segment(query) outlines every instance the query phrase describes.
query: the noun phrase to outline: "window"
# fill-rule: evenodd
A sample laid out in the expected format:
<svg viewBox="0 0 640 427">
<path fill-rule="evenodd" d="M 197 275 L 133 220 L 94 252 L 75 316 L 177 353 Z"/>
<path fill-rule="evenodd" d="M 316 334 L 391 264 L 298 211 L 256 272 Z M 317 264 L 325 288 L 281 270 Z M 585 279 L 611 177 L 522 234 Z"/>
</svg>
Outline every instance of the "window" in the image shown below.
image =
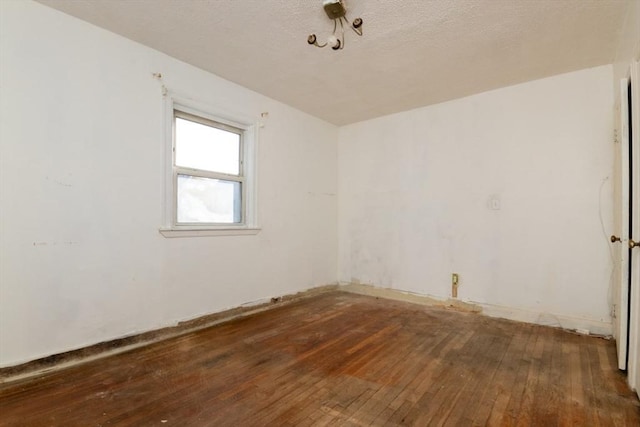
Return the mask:
<svg viewBox="0 0 640 427">
<path fill-rule="evenodd" d="M 167 159 L 168 167 L 170 162 L 170 174 L 167 178 L 167 202 L 165 226 L 160 232 L 167 237 L 194 236 L 217 234 L 255 234 L 254 175 L 253 147 L 255 143 L 255 126 L 228 120 L 185 106 L 172 102 L 170 120 L 170 155 Z"/>
<path fill-rule="evenodd" d="M 176 225 L 229 224 L 240 224 L 244 222 L 243 183 L 244 185 L 242 153 L 242 130 L 176 110 L 174 114 L 174 164 L 176 179 Z"/>
</svg>

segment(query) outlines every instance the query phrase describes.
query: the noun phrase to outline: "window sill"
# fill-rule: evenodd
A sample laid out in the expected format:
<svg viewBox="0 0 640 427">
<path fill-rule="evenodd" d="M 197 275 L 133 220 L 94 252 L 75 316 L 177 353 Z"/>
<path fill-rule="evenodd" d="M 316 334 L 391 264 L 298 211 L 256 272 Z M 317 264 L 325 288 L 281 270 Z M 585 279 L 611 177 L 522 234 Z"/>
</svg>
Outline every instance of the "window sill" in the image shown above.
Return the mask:
<svg viewBox="0 0 640 427">
<path fill-rule="evenodd" d="M 166 238 L 197 237 L 222 236 L 229 236 L 252 235 L 258 234 L 261 230 L 260 228 L 231 228 L 209 229 L 187 228 L 176 229 L 166 228 L 162 228 L 158 231 Z"/>
</svg>

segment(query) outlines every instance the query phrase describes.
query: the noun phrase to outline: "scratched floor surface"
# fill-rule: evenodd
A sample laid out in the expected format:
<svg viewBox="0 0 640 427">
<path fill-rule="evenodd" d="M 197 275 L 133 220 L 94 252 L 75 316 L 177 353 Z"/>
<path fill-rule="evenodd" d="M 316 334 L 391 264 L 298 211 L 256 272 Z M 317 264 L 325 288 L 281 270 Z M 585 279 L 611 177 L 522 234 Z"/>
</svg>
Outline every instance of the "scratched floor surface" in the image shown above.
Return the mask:
<svg viewBox="0 0 640 427">
<path fill-rule="evenodd" d="M 333 292 L 279 306 L 271 310 L 132 351 L 29 380 L 0 385 L 0 425 L 21 426 L 194 426 L 417 425 L 528 425 L 539 426 L 575 425 L 584 426 L 640 426 L 640 403 L 616 368 L 614 342 L 602 339 L 582 336 L 551 328 L 488 318 L 480 315 L 344 293 Z"/>
</svg>

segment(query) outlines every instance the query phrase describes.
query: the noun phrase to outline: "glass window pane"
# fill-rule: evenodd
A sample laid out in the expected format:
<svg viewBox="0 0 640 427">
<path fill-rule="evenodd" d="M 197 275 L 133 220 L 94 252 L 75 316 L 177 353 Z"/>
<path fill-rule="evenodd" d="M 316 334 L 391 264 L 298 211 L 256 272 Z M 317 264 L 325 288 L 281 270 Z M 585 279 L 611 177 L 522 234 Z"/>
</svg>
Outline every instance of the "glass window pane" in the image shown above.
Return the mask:
<svg viewBox="0 0 640 427">
<path fill-rule="evenodd" d="M 177 190 L 177 223 L 238 223 L 242 222 L 241 203 L 241 183 L 237 182 L 183 175 L 178 175 Z"/>
<path fill-rule="evenodd" d="M 240 135 L 235 133 L 176 117 L 175 121 L 176 145 L 175 161 L 177 166 L 235 175 L 240 175 Z"/>
</svg>

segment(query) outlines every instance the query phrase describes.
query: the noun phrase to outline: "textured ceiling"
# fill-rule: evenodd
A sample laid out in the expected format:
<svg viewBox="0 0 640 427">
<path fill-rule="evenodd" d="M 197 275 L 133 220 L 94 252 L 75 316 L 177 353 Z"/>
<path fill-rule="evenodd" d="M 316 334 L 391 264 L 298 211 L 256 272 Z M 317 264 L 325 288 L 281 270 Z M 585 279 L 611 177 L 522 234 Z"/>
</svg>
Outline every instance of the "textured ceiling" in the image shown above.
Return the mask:
<svg viewBox="0 0 640 427">
<path fill-rule="evenodd" d="M 345 50 L 320 49 L 307 45 L 306 38 L 312 31 L 323 41 L 333 26 L 322 10 L 322 0 L 39 0 L 45 4 L 141 43 L 338 125 L 342 125 L 555 74 L 611 63 L 614 58 L 618 34 L 631 0 L 345 0 L 351 19 L 360 16 L 364 21 L 364 37 L 347 32 Z"/>
</svg>

